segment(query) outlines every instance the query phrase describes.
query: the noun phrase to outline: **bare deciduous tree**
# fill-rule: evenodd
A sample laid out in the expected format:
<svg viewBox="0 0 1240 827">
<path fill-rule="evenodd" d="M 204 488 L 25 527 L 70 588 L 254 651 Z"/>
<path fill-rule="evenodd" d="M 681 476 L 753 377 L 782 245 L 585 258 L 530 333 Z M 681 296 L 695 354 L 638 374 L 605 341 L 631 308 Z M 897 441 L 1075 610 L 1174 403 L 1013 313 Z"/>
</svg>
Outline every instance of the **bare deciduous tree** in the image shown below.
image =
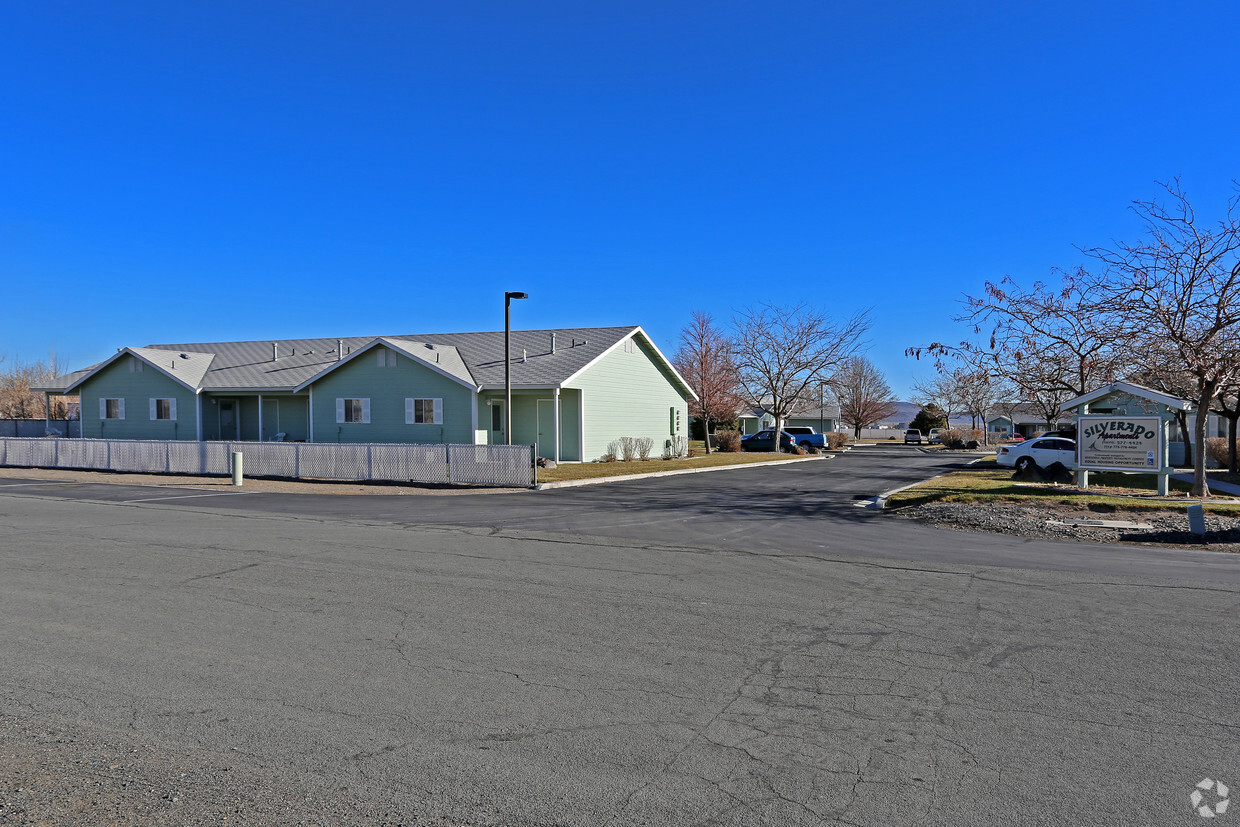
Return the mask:
<svg viewBox="0 0 1240 827">
<path fill-rule="evenodd" d="M 732 355 L 732 348 L 727 336 L 714 325 L 713 319 L 708 313 L 693 311 L 691 322 L 681 330 L 681 344 L 673 358 L 673 365 L 698 396 L 696 400 L 690 400 L 689 413 L 703 420 L 706 453 L 710 453 L 710 423 L 733 422 L 743 401 L 738 392 L 738 378 Z"/>
<path fill-rule="evenodd" d="M 1087 251 L 1108 267 L 1095 283 L 1108 294 L 1104 309 L 1136 354 L 1171 352 L 1192 379 L 1196 411 L 1193 497 L 1208 497 L 1203 446 L 1207 431 L 1208 413 L 1220 391 L 1240 375 L 1240 218 L 1240 198 L 1231 198 L 1224 218 L 1211 227 L 1200 224 L 1178 181 L 1165 184 L 1171 203 L 1135 202 L 1134 209 L 1146 224 L 1146 237 L 1142 242 Z"/>
<path fill-rule="evenodd" d="M 857 355 L 847 360 L 842 369 L 836 372 L 831 379 L 831 384 L 840 403 L 840 417 L 843 422 L 853 427 L 855 438 L 860 438 L 862 429 L 878 424 L 895 413 L 897 409 L 890 387 L 881 371 L 866 357 Z"/>
<path fill-rule="evenodd" d="M 986 415 L 994 404 L 997 398 L 998 381 L 988 371 L 959 369 L 952 373 L 951 377 L 957 384 L 963 409 L 971 418 L 973 429 L 978 429 L 979 419 L 984 427 Z"/>
<path fill-rule="evenodd" d="M 934 406 L 942 412 L 945 419 L 945 427 L 951 428 L 951 417 L 962 410 L 962 402 L 958 386 L 949 371 L 939 373 L 931 378 L 920 380 L 912 386 L 915 402 L 924 407 Z"/>
<path fill-rule="evenodd" d="M 47 363 L 40 361 L 29 363 L 14 363 L 9 369 L 0 369 L 0 418 L 11 419 L 41 419 L 50 414 L 54 418 L 64 418 L 66 414 L 65 400 L 57 399 L 51 402 L 52 409 L 48 412 L 43 393 L 33 389 L 47 384 L 59 374 L 54 353 Z M 0 356 L 0 363 L 5 362 L 5 357 Z"/>
<path fill-rule="evenodd" d="M 825 313 L 802 303 L 789 307 L 764 306 L 747 309 L 734 317 L 733 358 L 743 394 L 747 401 L 772 416 L 777 434 L 782 430 L 786 420 L 797 408 L 811 401 L 818 382 L 834 374 L 858 349 L 869 326 L 868 313 L 862 312 L 840 322 L 833 322 Z"/>
<path fill-rule="evenodd" d="M 1130 362 L 1130 353 L 1104 311 L 1111 292 L 1084 268 L 1071 272 L 1059 272 L 1062 284 L 1056 289 L 1037 281 L 1031 289 L 1024 289 L 1008 276 L 998 282 L 987 282 L 981 297 L 965 296 L 966 312 L 954 319 L 972 325 L 973 333 L 987 338 L 982 344 L 966 340 L 954 345 L 938 342 L 927 346 L 907 348 L 906 353 L 919 359 L 924 355 L 933 356 L 941 373 L 950 373 L 947 363 L 954 359 L 1015 386 L 1021 398 L 1036 405 L 1050 423 L 1059 419 L 1063 402 L 1117 378 Z"/>
</svg>

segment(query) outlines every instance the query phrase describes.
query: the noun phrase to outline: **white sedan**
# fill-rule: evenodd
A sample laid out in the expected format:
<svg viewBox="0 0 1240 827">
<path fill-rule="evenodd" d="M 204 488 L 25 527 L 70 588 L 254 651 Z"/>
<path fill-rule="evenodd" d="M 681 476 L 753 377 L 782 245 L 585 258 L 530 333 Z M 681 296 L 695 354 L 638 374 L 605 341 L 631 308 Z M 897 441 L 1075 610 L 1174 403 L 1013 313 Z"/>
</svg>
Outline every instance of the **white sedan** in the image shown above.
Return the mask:
<svg viewBox="0 0 1240 827">
<path fill-rule="evenodd" d="M 1057 462 L 1072 470 L 1076 470 L 1076 444 L 1074 440 L 1060 437 L 1042 437 L 1017 444 L 1001 446 L 997 457 L 997 464 L 1005 466 L 1013 466 L 1018 470 L 1024 471 L 1034 466 L 1046 468 Z"/>
</svg>

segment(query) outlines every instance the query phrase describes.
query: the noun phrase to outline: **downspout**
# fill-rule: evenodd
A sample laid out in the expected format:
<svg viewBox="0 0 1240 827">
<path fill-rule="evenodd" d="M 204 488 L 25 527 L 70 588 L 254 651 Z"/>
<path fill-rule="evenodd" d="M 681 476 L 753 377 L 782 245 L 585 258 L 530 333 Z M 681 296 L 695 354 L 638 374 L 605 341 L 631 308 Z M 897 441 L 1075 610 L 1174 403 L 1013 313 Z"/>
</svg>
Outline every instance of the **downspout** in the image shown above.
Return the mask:
<svg viewBox="0 0 1240 827">
<path fill-rule="evenodd" d="M 472 392 L 472 440 L 473 444 L 486 444 L 478 442 L 478 424 L 479 388 L 474 388 Z"/>
<path fill-rule="evenodd" d="M 263 395 L 261 392 L 258 396 L 258 438 L 259 442 L 264 441 L 263 399 Z"/>
<path fill-rule="evenodd" d="M 199 442 L 203 442 L 203 401 L 200 388 L 195 390 L 196 398 L 196 410 L 197 414 L 196 431 L 196 437 Z"/>
<path fill-rule="evenodd" d="M 313 386 L 311 385 L 308 389 L 309 393 L 308 416 L 308 426 L 309 430 L 308 437 L 308 442 L 313 443 L 315 442 L 313 402 Z"/>
<path fill-rule="evenodd" d="M 554 459 L 557 464 L 560 462 L 561 427 L 560 396 L 560 389 L 557 385 L 553 392 L 553 418 L 555 434 L 554 433 L 555 442 Z"/>
</svg>

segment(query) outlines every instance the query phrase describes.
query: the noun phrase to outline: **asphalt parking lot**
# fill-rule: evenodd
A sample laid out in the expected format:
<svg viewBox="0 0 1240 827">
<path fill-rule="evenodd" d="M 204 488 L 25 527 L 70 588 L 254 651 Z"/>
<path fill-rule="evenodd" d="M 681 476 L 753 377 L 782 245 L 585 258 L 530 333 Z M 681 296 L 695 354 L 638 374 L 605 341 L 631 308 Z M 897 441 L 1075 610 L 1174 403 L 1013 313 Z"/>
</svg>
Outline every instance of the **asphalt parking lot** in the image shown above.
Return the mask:
<svg viewBox="0 0 1240 827">
<path fill-rule="evenodd" d="M 228 824 L 1180 824 L 1197 823 L 1188 795 L 1201 778 L 1240 779 L 1240 692 L 1234 687 L 1238 561 L 1229 555 L 1017 540 L 926 529 L 862 510 L 854 500 L 936 472 L 943 458 L 892 450 L 811 463 L 526 494 L 446 498 L 239 496 L 160 501 L 139 487 L 0 483 L 0 741 L 6 757 L 0 823 Z"/>
</svg>

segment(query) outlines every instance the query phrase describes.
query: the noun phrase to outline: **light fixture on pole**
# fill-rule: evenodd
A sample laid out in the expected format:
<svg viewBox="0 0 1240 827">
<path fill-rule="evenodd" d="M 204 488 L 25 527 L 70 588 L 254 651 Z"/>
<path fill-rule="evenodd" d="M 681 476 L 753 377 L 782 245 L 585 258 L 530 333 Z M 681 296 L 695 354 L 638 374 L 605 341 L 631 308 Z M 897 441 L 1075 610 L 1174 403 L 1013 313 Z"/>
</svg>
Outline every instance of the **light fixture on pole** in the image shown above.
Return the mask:
<svg viewBox="0 0 1240 827">
<path fill-rule="evenodd" d="M 512 445 L 512 427 L 511 372 L 510 321 L 510 303 L 512 299 L 528 299 L 528 294 L 524 292 L 505 292 L 505 408 L 504 412 L 505 432 L 505 444 Z"/>
</svg>

